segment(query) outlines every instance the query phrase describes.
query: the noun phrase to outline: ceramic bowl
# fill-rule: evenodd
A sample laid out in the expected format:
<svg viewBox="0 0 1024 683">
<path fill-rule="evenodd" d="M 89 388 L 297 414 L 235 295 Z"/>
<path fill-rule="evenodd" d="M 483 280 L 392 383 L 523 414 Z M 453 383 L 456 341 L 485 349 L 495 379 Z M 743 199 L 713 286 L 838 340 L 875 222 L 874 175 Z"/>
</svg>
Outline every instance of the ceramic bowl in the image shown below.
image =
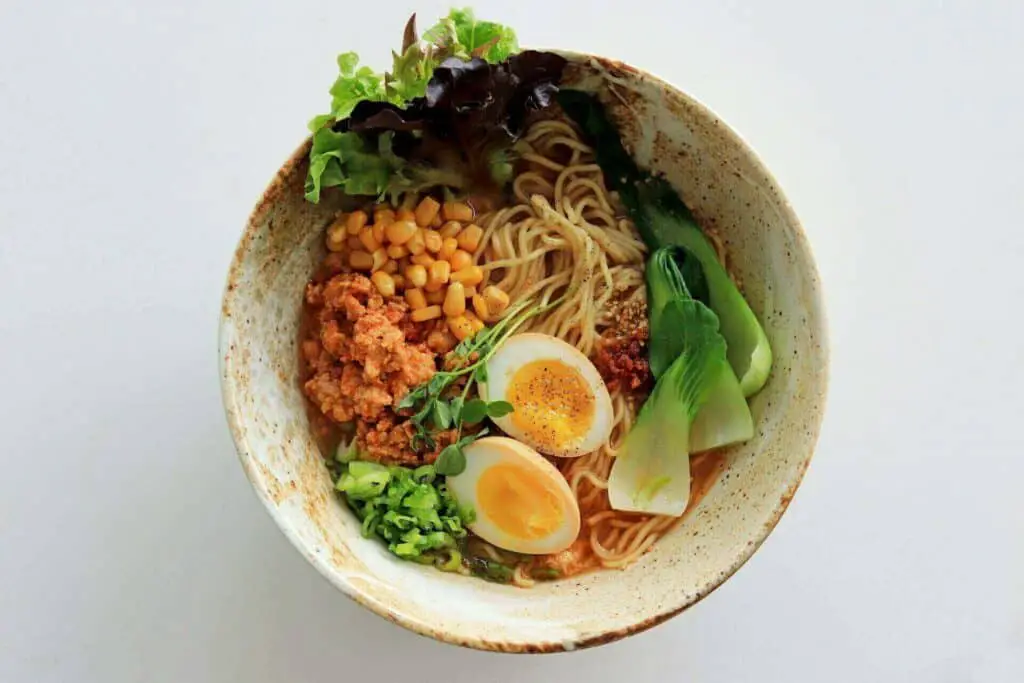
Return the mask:
<svg viewBox="0 0 1024 683">
<path fill-rule="evenodd" d="M 828 364 L 825 318 L 816 266 L 797 218 L 766 167 L 736 133 L 700 103 L 650 74 L 609 59 L 566 52 L 572 63 L 567 80 L 581 89 L 599 88 L 626 144 L 641 165 L 664 173 L 704 226 L 713 226 L 727 243 L 731 267 L 743 280 L 746 297 L 766 329 L 776 360 L 769 383 L 750 403 L 757 426 L 755 439 L 729 451 L 725 473 L 685 520 L 638 562 L 624 570 L 604 570 L 520 590 L 393 559 L 380 543 L 360 537 L 358 521 L 336 496 L 309 427 L 298 375 L 297 331 L 303 287 L 323 254 L 322 233 L 338 206 L 329 201 L 314 206 L 303 199 L 308 139 L 277 173 L 251 215 L 231 266 L 222 308 L 220 347 L 223 399 L 241 463 L 255 491 L 283 532 L 316 569 L 342 592 L 379 615 L 419 633 L 458 645 L 508 652 L 552 652 L 598 645 L 641 631 L 682 612 L 715 589 L 749 559 L 781 518 L 811 459 L 823 414 Z"/>
</svg>

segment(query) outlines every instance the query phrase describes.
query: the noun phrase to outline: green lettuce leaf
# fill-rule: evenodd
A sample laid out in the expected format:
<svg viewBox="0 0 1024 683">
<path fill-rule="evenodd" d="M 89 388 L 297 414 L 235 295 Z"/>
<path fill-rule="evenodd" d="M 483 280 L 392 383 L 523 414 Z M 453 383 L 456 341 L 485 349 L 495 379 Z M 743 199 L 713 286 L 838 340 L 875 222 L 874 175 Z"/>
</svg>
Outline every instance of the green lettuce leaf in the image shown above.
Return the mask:
<svg viewBox="0 0 1024 683">
<path fill-rule="evenodd" d="M 449 15 L 425 33 L 424 38 L 435 45 L 449 56 L 455 56 L 463 59 L 478 56 L 492 63 L 502 62 L 519 49 L 517 38 L 513 29 L 494 22 L 478 20 L 471 8 L 451 9 Z"/>
</svg>

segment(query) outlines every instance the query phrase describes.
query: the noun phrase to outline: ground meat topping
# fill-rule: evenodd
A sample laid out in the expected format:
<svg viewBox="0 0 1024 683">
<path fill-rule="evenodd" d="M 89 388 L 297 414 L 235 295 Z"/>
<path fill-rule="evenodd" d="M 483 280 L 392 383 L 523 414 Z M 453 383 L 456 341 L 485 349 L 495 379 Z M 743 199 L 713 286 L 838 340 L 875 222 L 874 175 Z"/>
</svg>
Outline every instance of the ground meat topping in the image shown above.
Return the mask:
<svg viewBox="0 0 1024 683">
<path fill-rule="evenodd" d="M 314 308 L 319 325 L 302 343 L 301 350 L 308 378 L 304 385 L 305 393 L 326 416 L 338 423 L 357 421 L 358 446 L 365 457 L 383 462 L 413 464 L 428 461 L 431 454 L 416 454 L 411 447 L 412 426 L 406 420 L 396 415 L 393 408 L 410 389 L 430 379 L 436 372 L 435 357 L 419 339 L 421 335 L 409 318 L 406 302 L 395 299 L 385 301 L 367 277 L 355 274 L 338 274 L 323 283 L 309 283 L 305 300 Z"/>
<path fill-rule="evenodd" d="M 648 360 L 647 343 L 649 332 L 646 313 L 646 306 L 641 302 L 631 302 L 620 309 L 619 325 L 605 332 L 598 341 L 593 361 L 610 391 L 637 392 L 649 392 L 653 384 Z"/>
</svg>

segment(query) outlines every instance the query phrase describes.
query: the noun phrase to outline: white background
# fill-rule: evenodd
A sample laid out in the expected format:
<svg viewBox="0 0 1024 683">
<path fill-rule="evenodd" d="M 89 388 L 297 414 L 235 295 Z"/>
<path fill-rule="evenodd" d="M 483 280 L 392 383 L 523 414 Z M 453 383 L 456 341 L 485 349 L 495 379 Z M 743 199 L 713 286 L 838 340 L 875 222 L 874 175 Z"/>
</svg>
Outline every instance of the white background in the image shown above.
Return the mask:
<svg viewBox="0 0 1024 683">
<path fill-rule="evenodd" d="M 1021 303 L 1024 296 L 1024 3 L 995 1 L 593 2 L 586 13 L 548 1 L 476 2 L 479 14 L 515 26 L 524 44 L 564 46 L 615 56 L 664 76 L 714 108 L 758 150 L 789 196 L 806 227 L 823 274 L 832 331 L 832 389 L 817 457 L 783 522 L 749 564 L 707 600 L 662 627 L 616 644 L 569 655 L 519 658 L 466 651 L 417 637 L 366 612 L 337 593 L 294 551 L 258 503 L 238 466 L 222 413 L 216 365 L 216 326 L 226 267 L 246 216 L 274 171 L 300 140 L 308 117 L 327 108 L 336 52 L 353 49 L 382 69 L 410 10 L 419 9 L 424 25 L 448 7 L 441 3 L 267 0 L 83 1 L 0 0 L 0 662 L 0 681 L 451 681 L 844 681 L 1007 682 L 1024 680 L 1024 437 Z"/>
</svg>

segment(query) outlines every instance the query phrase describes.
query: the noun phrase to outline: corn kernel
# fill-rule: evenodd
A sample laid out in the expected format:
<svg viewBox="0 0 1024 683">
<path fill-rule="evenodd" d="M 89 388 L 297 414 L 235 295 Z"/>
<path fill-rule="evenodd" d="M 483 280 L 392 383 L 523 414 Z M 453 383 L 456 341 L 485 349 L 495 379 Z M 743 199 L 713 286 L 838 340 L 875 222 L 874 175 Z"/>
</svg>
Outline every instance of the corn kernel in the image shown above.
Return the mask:
<svg viewBox="0 0 1024 683">
<path fill-rule="evenodd" d="M 425 296 L 428 304 L 435 305 L 442 305 L 446 296 L 446 291 L 443 285 L 434 291 L 427 291 Z"/>
<path fill-rule="evenodd" d="M 356 236 L 349 236 L 346 241 L 346 244 L 349 250 L 363 250 L 363 246 L 361 240 Z"/>
<path fill-rule="evenodd" d="M 457 249 L 451 256 L 449 260 L 452 270 L 455 271 L 468 267 L 472 265 L 472 257 L 470 253 L 461 249 Z"/>
<path fill-rule="evenodd" d="M 438 231 L 432 230 L 424 230 L 422 232 L 426 250 L 432 253 L 437 253 L 441 250 L 443 243 L 443 239 Z"/>
<path fill-rule="evenodd" d="M 478 266 L 469 266 L 453 273 L 450 276 L 451 281 L 456 281 L 466 285 L 474 286 L 480 284 L 483 280 L 483 270 Z"/>
<path fill-rule="evenodd" d="M 463 315 L 466 310 L 466 303 L 464 289 L 462 283 L 454 283 L 448 287 L 443 306 L 443 310 L 445 315 L 451 318 Z"/>
<path fill-rule="evenodd" d="M 359 234 L 359 238 L 366 251 L 372 253 L 381 247 L 381 242 L 376 239 L 373 233 L 372 227 L 364 227 L 362 231 Z"/>
<path fill-rule="evenodd" d="M 394 281 L 390 275 L 382 270 L 371 274 L 371 280 L 376 287 L 380 294 L 387 297 L 394 296 L 396 290 Z"/>
<path fill-rule="evenodd" d="M 428 267 L 436 261 L 433 256 L 425 252 L 424 252 L 411 256 L 410 261 L 414 264 L 422 265 Z"/>
<path fill-rule="evenodd" d="M 433 305 L 414 310 L 411 314 L 411 319 L 415 322 L 424 322 L 430 320 L 436 319 L 441 317 L 442 313 L 441 306 Z"/>
<path fill-rule="evenodd" d="M 411 209 L 407 208 L 402 208 L 396 213 L 395 220 L 398 221 L 404 221 L 411 222 L 415 223 L 416 219 L 416 215 Z"/>
<path fill-rule="evenodd" d="M 459 247 L 464 250 L 470 253 L 474 253 L 479 246 L 483 231 L 480 227 L 474 224 L 466 227 L 459 233 L 456 239 Z"/>
<path fill-rule="evenodd" d="M 437 215 L 440 209 L 440 204 L 434 199 L 430 197 L 424 197 L 419 203 L 415 210 L 415 222 L 421 227 L 426 227 L 430 226 L 432 222 Z"/>
<path fill-rule="evenodd" d="M 404 245 L 399 245 L 391 244 L 386 249 L 388 256 L 394 259 L 400 259 L 408 255 L 408 248 Z"/>
<path fill-rule="evenodd" d="M 403 290 L 405 286 L 405 279 L 403 275 L 399 273 L 395 273 L 391 275 L 395 285 L 396 290 Z"/>
<path fill-rule="evenodd" d="M 476 315 L 471 311 L 466 311 L 465 315 L 466 319 L 470 322 L 474 334 L 486 326 L 484 322 Z"/>
<path fill-rule="evenodd" d="M 427 303 L 423 290 L 418 288 L 410 288 L 405 291 L 405 297 L 406 301 L 413 310 L 424 308 L 427 306 Z"/>
<path fill-rule="evenodd" d="M 375 271 L 381 269 L 387 263 L 388 259 L 385 249 L 381 246 L 371 254 L 372 260 L 372 270 Z"/>
<path fill-rule="evenodd" d="M 456 338 L 461 341 L 473 335 L 472 323 L 464 316 L 457 316 L 459 317 L 449 318 L 447 322 L 449 329 Z"/>
<path fill-rule="evenodd" d="M 349 214 L 346 220 L 346 229 L 348 234 L 354 236 L 359 234 L 362 229 L 367 223 L 368 217 L 365 211 L 358 210 Z"/>
<path fill-rule="evenodd" d="M 444 223 L 439 231 L 442 238 L 452 238 L 456 237 L 463 227 L 458 221 L 449 221 Z"/>
<path fill-rule="evenodd" d="M 385 225 L 381 223 L 375 223 L 372 227 L 373 235 L 375 240 L 379 243 L 383 245 L 385 242 Z"/>
<path fill-rule="evenodd" d="M 483 296 L 478 294 L 472 298 L 473 309 L 478 317 L 482 319 L 487 319 L 490 317 L 490 313 L 487 302 Z"/>
<path fill-rule="evenodd" d="M 488 310 L 494 315 L 498 315 L 506 309 L 510 302 L 509 295 L 494 285 L 484 288 L 483 293 L 483 297 L 487 304 Z"/>
<path fill-rule="evenodd" d="M 432 281 L 439 282 L 443 284 L 449 281 L 451 273 L 451 264 L 446 261 L 437 260 L 428 267 L 428 284 Z"/>
<path fill-rule="evenodd" d="M 455 220 L 465 222 L 472 220 L 473 216 L 473 212 L 471 208 L 468 204 L 461 202 L 445 202 L 443 206 L 443 212 L 445 220 Z"/>
<path fill-rule="evenodd" d="M 398 272 L 398 263 L 393 259 L 389 258 L 386 262 L 381 270 L 386 273 L 392 275 Z"/>
<path fill-rule="evenodd" d="M 458 248 L 458 244 L 456 238 L 445 238 L 439 251 L 437 258 L 447 261 Z"/>
<path fill-rule="evenodd" d="M 415 264 L 409 266 L 405 271 L 405 276 L 413 287 L 422 287 L 426 285 L 427 281 L 427 273 L 426 268 L 422 265 Z"/>
<path fill-rule="evenodd" d="M 464 285 L 465 296 L 467 300 L 471 300 L 475 296 L 478 294 L 477 288 L 474 286 Z"/>
<path fill-rule="evenodd" d="M 404 246 L 407 248 L 410 253 L 414 255 L 423 253 L 425 250 L 425 244 L 423 230 L 417 230 L 416 234 L 414 234 Z"/>
<path fill-rule="evenodd" d="M 442 216 L 439 211 L 435 216 L 431 222 L 430 227 L 437 229 L 443 225 L 444 221 Z"/>
<path fill-rule="evenodd" d="M 417 232 L 417 227 L 413 222 L 405 220 L 397 220 L 386 227 L 386 235 L 389 242 L 394 245 L 405 245 Z"/>
<path fill-rule="evenodd" d="M 356 270 L 371 270 L 373 263 L 373 258 L 370 253 L 361 250 L 351 251 L 349 258 L 349 265 Z"/>
<path fill-rule="evenodd" d="M 380 223 L 386 226 L 395 221 L 395 214 L 392 209 L 384 207 L 375 209 L 374 214 L 374 223 Z"/>
<path fill-rule="evenodd" d="M 333 224 L 328 228 L 326 238 L 326 245 L 328 250 L 334 252 L 341 251 L 345 245 L 347 237 L 345 224 L 339 221 Z"/>
</svg>

